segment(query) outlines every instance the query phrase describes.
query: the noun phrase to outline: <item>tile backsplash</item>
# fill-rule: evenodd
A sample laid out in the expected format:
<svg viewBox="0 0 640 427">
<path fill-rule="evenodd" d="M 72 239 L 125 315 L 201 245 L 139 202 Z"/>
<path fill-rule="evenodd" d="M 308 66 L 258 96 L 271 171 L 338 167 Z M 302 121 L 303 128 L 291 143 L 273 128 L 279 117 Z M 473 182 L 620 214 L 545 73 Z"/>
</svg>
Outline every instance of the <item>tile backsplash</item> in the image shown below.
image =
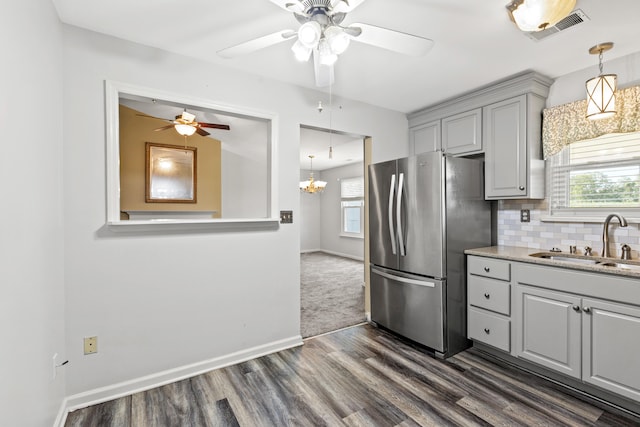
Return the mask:
<svg viewBox="0 0 640 427">
<path fill-rule="evenodd" d="M 564 252 L 569 252 L 569 245 L 577 246 L 578 253 L 582 253 L 585 246 L 592 247 L 594 255 L 599 255 L 602 249 L 602 236 L 604 217 L 600 223 L 566 222 L 543 222 L 539 219 L 547 213 L 547 205 L 545 200 L 525 200 L 501 200 L 498 205 L 497 236 L 499 245 L 523 247 L 544 250 L 548 250 L 554 247 L 558 247 Z M 637 224 L 630 224 L 626 227 L 619 227 L 618 221 L 614 218 L 609 227 L 609 245 L 612 256 L 620 257 L 622 244 L 628 244 L 631 248 L 632 259 L 639 259 L 640 243 L 640 230 Z M 520 222 L 520 209 L 530 209 L 530 222 L 526 223 Z"/>
</svg>

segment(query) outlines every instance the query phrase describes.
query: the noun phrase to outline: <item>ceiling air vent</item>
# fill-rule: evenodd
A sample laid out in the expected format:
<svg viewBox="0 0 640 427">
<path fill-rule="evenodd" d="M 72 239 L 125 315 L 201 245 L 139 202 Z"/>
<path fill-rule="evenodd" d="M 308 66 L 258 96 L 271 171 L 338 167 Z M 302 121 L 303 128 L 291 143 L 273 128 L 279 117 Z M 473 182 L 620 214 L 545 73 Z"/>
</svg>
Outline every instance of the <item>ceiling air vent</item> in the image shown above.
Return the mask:
<svg viewBox="0 0 640 427">
<path fill-rule="evenodd" d="M 558 33 L 579 24 L 591 19 L 580 9 L 576 9 L 569 15 L 557 23 L 553 26 L 541 31 L 535 32 L 531 32 L 525 33 L 528 37 L 536 41 L 538 41 Z"/>
</svg>

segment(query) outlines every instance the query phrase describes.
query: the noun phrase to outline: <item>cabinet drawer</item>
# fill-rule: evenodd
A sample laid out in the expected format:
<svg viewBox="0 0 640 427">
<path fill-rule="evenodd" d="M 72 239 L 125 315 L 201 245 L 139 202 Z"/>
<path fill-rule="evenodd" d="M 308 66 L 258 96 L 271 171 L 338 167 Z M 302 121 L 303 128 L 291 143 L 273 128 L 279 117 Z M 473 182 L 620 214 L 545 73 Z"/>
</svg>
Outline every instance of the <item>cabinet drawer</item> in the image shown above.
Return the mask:
<svg viewBox="0 0 640 427">
<path fill-rule="evenodd" d="M 510 352 L 510 322 L 509 320 L 487 312 L 469 307 L 468 312 L 468 338 L 474 340 L 487 344 L 507 352 Z"/>
<path fill-rule="evenodd" d="M 481 308 L 500 313 L 506 315 L 510 315 L 510 283 L 489 278 L 470 275 L 468 281 L 468 292 L 469 304 Z"/>
<path fill-rule="evenodd" d="M 510 281 L 510 262 L 484 257 L 468 256 L 467 260 L 468 264 L 468 271 L 470 274 L 492 278 L 506 281 Z"/>
</svg>

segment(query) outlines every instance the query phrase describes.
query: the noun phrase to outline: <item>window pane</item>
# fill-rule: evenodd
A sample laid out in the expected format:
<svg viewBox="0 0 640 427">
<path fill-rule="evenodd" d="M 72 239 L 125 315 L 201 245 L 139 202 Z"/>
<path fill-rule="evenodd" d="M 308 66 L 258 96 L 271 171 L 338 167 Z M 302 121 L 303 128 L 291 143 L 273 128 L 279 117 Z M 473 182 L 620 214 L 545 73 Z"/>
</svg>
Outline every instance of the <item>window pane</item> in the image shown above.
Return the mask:
<svg viewBox="0 0 640 427">
<path fill-rule="evenodd" d="M 343 212 L 344 212 L 344 227 L 343 231 L 348 233 L 352 233 L 359 234 L 361 227 L 360 216 L 361 206 L 346 207 L 345 205 Z"/>
</svg>

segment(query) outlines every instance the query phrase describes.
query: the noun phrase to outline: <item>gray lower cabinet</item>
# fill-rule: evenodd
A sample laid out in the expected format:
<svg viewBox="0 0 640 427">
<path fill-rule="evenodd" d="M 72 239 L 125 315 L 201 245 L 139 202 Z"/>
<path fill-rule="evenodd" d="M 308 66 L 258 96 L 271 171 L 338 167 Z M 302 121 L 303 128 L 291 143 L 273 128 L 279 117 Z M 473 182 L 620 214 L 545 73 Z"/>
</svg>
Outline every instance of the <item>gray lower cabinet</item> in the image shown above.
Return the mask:
<svg viewBox="0 0 640 427">
<path fill-rule="evenodd" d="M 516 356 L 536 363 L 575 378 L 581 378 L 581 319 L 580 298 L 567 294 L 525 286 L 516 286 L 516 306 L 515 311 L 518 315 L 516 338 Z"/>
<path fill-rule="evenodd" d="M 577 292 L 598 294 L 608 298 L 621 297 L 623 293 L 640 286 L 636 281 L 603 275 L 588 275 L 570 270 L 530 268 L 514 262 L 516 279 L 515 292 L 515 332 L 516 357 L 530 361 L 586 383 L 631 399 L 640 403 L 640 311 L 640 307 L 586 295 Z M 553 289 L 563 287 L 572 292 L 565 292 Z"/>
<path fill-rule="evenodd" d="M 467 330 L 468 338 L 491 346 L 506 352 L 511 352 L 511 307 L 510 262 L 482 257 L 467 256 L 467 299 L 468 303 Z"/>
<path fill-rule="evenodd" d="M 583 337 L 582 346 L 582 377 L 583 381 L 632 399 L 640 402 L 640 307 L 607 302 L 595 299 L 585 298 L 582 301 L 582 333 Z"/>
</svg>

